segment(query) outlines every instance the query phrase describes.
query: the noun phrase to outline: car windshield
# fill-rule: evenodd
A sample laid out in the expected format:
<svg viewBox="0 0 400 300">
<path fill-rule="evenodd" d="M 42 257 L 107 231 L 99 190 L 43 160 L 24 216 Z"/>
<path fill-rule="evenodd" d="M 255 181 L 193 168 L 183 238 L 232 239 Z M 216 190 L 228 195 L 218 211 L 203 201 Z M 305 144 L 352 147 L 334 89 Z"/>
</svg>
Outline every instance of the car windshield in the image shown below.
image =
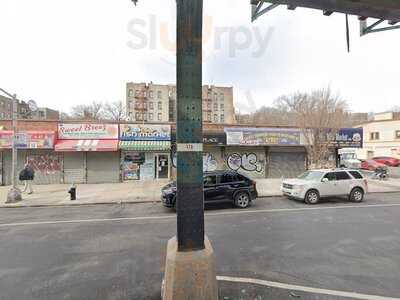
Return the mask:
<svg viewBox="0 0 400 300">
<path fill-rule="evenodd" d="M 300 179 L 313 181 L 314 180 L 318 180 L 322 177 L 323 173 L 318 171 L 308 171 L 297 177 Z"/>
</svg>

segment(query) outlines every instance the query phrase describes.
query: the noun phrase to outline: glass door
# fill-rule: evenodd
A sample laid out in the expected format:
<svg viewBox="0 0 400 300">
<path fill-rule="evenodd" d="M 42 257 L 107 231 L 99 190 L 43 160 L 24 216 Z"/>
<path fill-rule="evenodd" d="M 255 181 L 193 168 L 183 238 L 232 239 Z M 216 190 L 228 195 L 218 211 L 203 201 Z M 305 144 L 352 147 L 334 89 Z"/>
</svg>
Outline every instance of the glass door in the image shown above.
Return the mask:
<svg viewBox="0 0 400 300">
<path fill-rule="evenodd" d="M 169 177 L 169 155 L 167 154 L 156 154 L 155 158 L 156 162 L 156 167 L 157 165 L 156 172 L 156 179 L 168 179 Z"/>
</svg>

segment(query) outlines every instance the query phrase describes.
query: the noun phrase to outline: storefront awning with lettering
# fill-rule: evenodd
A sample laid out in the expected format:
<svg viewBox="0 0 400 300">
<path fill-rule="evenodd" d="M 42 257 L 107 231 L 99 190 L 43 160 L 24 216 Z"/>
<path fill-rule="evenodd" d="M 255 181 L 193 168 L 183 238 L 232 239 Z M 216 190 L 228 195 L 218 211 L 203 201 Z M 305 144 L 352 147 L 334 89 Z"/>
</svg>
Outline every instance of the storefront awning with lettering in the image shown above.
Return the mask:
<svg viewBox="0 0 400 300">
<path fill-rule="evenodd" d="M 62 152 L 88 152 L 92 151 L 103 152 L 111 152 L 118 151 L 118 140 L 59 140 L 55 146 L 55 151 Z"/>
<path fill-rule="evenodd" d="M 120 149 L 124 150 L 135 151 L 169 151 L 171 147 L 171 142 L 169 141 L 121 141 L 119 147 L 120 145 Z"/>
</svg>

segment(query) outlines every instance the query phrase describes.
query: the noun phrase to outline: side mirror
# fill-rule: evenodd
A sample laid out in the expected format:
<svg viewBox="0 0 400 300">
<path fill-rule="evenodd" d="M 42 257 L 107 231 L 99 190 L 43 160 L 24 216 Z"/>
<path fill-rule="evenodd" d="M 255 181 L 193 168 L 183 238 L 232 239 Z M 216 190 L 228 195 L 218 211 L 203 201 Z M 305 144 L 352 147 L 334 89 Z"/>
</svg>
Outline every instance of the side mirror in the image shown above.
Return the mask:
<svg viewBox="0 0 400 300">
<path fill-rule="evenodd" d="M 328 178 L 324 178 L 323 177 L 322 182 L 325 183 L 329 182 Z"/>
</svg>

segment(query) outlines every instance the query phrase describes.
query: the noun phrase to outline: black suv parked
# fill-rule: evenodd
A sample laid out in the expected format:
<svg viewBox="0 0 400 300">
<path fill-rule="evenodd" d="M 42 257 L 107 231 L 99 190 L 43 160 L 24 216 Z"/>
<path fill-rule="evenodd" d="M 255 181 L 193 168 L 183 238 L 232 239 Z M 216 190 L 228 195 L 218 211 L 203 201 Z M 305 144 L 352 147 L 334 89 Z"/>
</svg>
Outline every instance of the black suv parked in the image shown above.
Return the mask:
<svg viewBox="0 0 400 300">
<path fill-rule="evenodd" d="M 204 175 L 204 199 L 205 203 L 232 202 L 236 207 L 243 208 L 247 208 L 251 203 L 251 201 L 255 200 L 258 196 L 255 182 L 245 176 L 233 171 L 216 171 L 212 172 L 206 172 Z M 176 182 L 172 182 L 162 188 L 162 194 L 161 199 L 165 207 L 175 207 L 176 197 Z"/>
</svg>

